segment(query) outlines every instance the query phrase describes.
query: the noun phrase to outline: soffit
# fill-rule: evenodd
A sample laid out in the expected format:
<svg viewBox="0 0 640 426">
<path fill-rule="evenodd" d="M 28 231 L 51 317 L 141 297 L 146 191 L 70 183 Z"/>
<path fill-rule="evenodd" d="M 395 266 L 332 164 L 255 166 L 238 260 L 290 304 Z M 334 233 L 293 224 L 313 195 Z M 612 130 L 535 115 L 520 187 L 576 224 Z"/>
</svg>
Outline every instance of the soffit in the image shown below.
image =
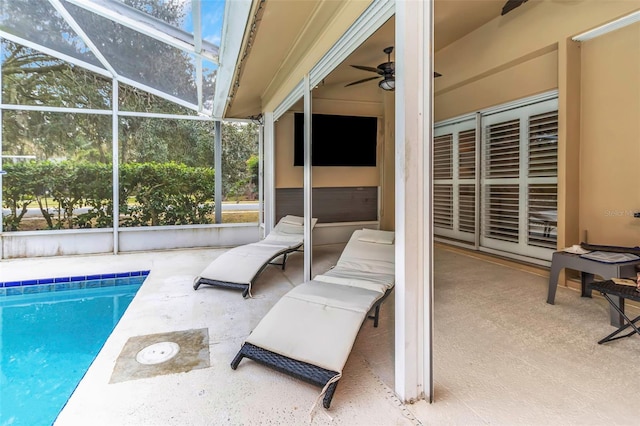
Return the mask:
<svg viewBox="0 0 640 426">
<path fill-rule="evenodd" d="M 301 41 L 304 37 L 309 38 L 309 28 L 323 25 L 316 20 L 329 14 L 318 13 L 321 8 L 339 2 L 266 0 L 263 16 L 260 20 L 253 44 L 243 64 L 238 87 L 226 115 L 228 117 L 243 118 L 261 113 L 263 95 L 283 78 L 282 73 L 287 63 L 294 60 L 300 49 Z M 394 45 L 395 35 L 394 18 L 392 18 L 364 43 L 326 78 L 314 92 L 314 97 L 369 102 L 381 102 L 383 90 L 378 88 L 376 80 L 345 88 L 345 84 L 374 75 L 351 67 L 351 64 L 365 65 L 374 67 L 387 60 L 383 48 Z M 439 50 L 470 33 L 500 15 L 501 9 L 506 0 L 434 0 L 434 51 Z"/>
<path fill-rule="evenodd" d="M 317 7 L 319 1 L 293 1 L 267 0 L 264 5 L 264 11 L 256 29 L 256 36 L 249 52 L 241 68 L 240 84 L 237 88 L 226 114 L 227 117 L 242 118 L 261 113 L 261 99 L 262 95 L 287 59 L 291 51 Z"/>
</svg>

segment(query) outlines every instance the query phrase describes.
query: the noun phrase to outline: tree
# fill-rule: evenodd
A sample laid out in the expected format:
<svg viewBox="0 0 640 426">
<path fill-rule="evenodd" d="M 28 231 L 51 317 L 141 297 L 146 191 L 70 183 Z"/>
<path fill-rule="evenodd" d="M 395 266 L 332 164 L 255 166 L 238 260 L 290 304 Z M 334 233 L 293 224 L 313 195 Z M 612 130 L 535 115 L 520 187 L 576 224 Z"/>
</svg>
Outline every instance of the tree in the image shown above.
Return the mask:
<svg viewBox="0 0 640 426">
<path fill-rule="evenodd" d="M 222 160 L 223 192 L 226 197 L 239 197 L 243 195 L 250 195 L 248 193 L 251 176 L 248 170 L 247 161 L 252 155 L 256 155 L 258 150 L 257 129 L 257 125 L 250 123 L 224 123 L 222 130 Z"/>
<path fill-rule="evenodd" d="M 38 162 L 50 162 L 58 180 L 65 180 L 64 173 L 76 173 L 68 161 L 105 165 L 99 171 L 109 170 L 112 159 L 112 119 L 111 115 L 22 110 L 5 110 L 3 116 L 3 155 L 35 155 Z M 4 40 L 2 62 L 2 93 L 4 102 L 21 105 L 36 105 L 112 111 L 113 81 L 75 65 L 19 44 Z M 85 30 L 119 74 L 186 99 L 196 93 L 193 57 L 179 50 L 87 11 L 65 1 L 63 5 Z M 214 134 L 212 121 L 188 120 L 119 116 L 119 160 L 121 169 L 128 164 L 174 163 L 187 166 L 212 168 L 214 161 Z M 10 1 L 3 3 L 4 23 L 9 31 L 74 57 L 98 66 L 99 62 L 48 2 Z M 223 127 L 223 191 L 228 196 L 252 195 L 255 188 L 247 161 L 257 153 L 257 126 L 253 124 L 225 123 Z M 141 90 L 119 82 L 118 93 L 118 109 L 122 111 L 151 112 L 193 116 L 196 112 Z M 169 0 L 123 0 L 127 4 L 177 27 L 186 16 L 185 2 Z M 86 217 L 86 227 L 93 220 L 108 226 L 110 218 L 100 216 L 105 207 L 101 197 L 84 194 L 65 194 L 64 185 L 57 185 L 56 202 L 63 208 L 96 199 L 94 209 L 99 216 Z M 43 191 L 32 190 L 35 200 L 13 195 L 12 214 L 17 218 L 30 202 L 39 203 L 50 228 L 66 219 L 62 216 L 56 221 L 49 214 L 46 204 L 49 200 Z M 212 92 L 215 76 L 209 73 L 204 81 L 206 93 Z M 39 30 L 28 34 L 20 34 L 21 29 L 33 27 L 36 22 Z M 96 192 L 95 187 L 76 185 L 81 191 Z M 197 189 L 205 194 L 213 194 L 213 187 Z M 43 184 L 51 177 L 43 176 L 37 180 Z M 6 188 L 10 180 L 5 180 L 5 192 L 17 188 Z M 55 163 L 65 162 L 65 167 L 54 167 Z M 70 218 L 73 212 L 60 212 Z M 91 170 L 85 163 L 81 170 Z"/>
</svg>

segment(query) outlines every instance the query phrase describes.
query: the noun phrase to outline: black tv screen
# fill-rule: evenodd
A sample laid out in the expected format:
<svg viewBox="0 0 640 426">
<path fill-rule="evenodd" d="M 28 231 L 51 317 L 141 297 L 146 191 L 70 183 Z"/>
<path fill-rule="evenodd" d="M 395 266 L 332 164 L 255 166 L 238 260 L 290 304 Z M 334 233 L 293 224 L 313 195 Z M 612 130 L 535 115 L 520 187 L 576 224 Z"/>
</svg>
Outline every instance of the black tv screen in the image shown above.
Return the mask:
<svg viewBox="0 0 640 426">
<path fill-rule="evenodd" d="M 376 166 L 377 126 L 377 117 L 342 116 L 334 115 L 312 114 L 312 166 L 339 166 L 372 167 Z M 294 137 L 294 166 L 304 166 L 304 114 L 295 112 Z"/>
</svg>

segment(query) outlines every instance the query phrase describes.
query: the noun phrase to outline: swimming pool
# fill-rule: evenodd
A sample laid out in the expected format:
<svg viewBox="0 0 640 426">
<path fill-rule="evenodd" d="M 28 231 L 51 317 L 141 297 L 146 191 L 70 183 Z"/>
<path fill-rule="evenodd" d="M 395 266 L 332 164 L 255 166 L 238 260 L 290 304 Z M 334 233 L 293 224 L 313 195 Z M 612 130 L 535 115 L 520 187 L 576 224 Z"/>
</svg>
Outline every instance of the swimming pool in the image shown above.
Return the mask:
<svg viewBox="0 0 640 426">
<path fill-rule="evenodd" d="M 49 279 L 38 282 L 29 281 L 0 283 L 0 370 L 0 425 L 48 425 L 52 424 L 137 292 L 149 271 L 137 271 L 128 273 Z"/>
</svg>

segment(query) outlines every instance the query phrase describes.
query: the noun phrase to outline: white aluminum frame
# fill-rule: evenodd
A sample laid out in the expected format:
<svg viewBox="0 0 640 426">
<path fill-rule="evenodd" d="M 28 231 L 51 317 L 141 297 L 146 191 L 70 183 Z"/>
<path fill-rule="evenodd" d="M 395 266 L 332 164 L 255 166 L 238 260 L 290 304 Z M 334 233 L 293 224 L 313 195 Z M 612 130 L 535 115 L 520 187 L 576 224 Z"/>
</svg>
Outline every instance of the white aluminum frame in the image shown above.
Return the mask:
<svg viewBox="0 0 640 426">
<path fill-rule="evenodd" d="M 312 97 L 310 79 L 308 74 L 304 76 L 304 97 L 303 101 L 304 105 L 304 159 L 303 182 L 304 226 L 304 273 L 303 278 L 305 282 L 312 280 L 312 250 L 313 252 L 311 220 L 313 212 L 312 207 L 312 142 Z"/>
<path fill-rule="evenodd" d="M 264 224 L 265 228 L 264 233 L 265 236 L 269 234 L 275 225 L 275 121 L 273 112 L 266 112 L 263 114 L 264 120 L 264 160 L 264 198 L 265 202 L 264 211 Z"/>
<path fill-rule="evenodd" d="M 315 87 L 326 77 L 380 27 L 388 20 L 392 17 L 395 11 L 395 2 L 392 0 L 374 0 L 371 4 L 343 35 L 309 72 L 310 86 Z"/>
<path fill-rule="evenodd" d="M 202 39 L 200 0 L 192 0 L 192 18 L 194 22 L 194 31 L 193 35 L 115 0 L 49 0 L 49 2 L 80 38 L 104 68 L 86 62 L 6 32 L 0 30 L 0 37 L 40 51 L 50 56 L 58 58 L 106 77 L 115 78 L 119 81 L 198 112 L 213 115 L 218 112 L 220 118 L 225 111 L 204 110 L 203 89 L 203 58 L 219 65 L 219 48 L 212 43 Z M 63 2 L 70 3 L 117 23 L 125 26 L 195 56 L 197 103 L 192 103 L 118 74 L 109 61 L 68 11 Z M 243 21 L 232 15 L 234 21 L 231 28 L 237 31 L 244 28 Z M 222 86 L 215 89 L 214 101 L 224 93 L 225 85 L 223 80 Z M 245 5 L 252 3 L 247 0 L 230 3 Z M 218 72 L 225 75 L 227 67 L 219 67 Z M 225 10 L 230 7 L 228 1 Z M 240 35 L 236 40 L 243 40 Z M 229 88 L 227 84 L 226 93 L 228 94 Z M 228 28 L 225 21 L 223 25 Z"/>
<path fill-rule="evenodd" d="M 195 48 L 196 44 L 194 36 L 161 20 L 155 18 L 147 14 L 116 0 L 64 0 L 70 3 L 117 23 L 132 29 L 145 35 L 189 53 L 193 53 L 217 63 L 218 61 L 218 47 L 204 40 L 201 41 L 202 45 L 202 51 L 198 52 Z M 194 27 L 201 25 L 194 22 Z"/>
<path fill-rule="evenodd" d="M 395 318 L 395 391 L 403 402 L 413 402 L 420 399 L 433 400 L 433 264 L 432 187 L 432 153 L 431 146 L 433 122 L 432 110 L 433 86 L 432 44 L 433 2 L 397 1 L 395 29 L 396 65 L 395 141 L 396 151 L 395 185 L 396 255 Z"/>
<path fill-rule="evenodd" d="M 572 37 L 573 41 L 581 42 L 590 40 L 616 30 L 620 29 L 637 22 L 640 21 L 640 11 L 636 11 L 627 15 L 580 34 Z"/>
<path fill-rule="evenodd" d="M 118 107 L 119 85 L 116 79 L 112 79 L 112 83 L 113 87 L 112 92 L 112 173 L 112 198 L 113 205 L 112 216 L 113 238 L 113 250 L 114 254 L 118 254 L 119 250 L 119 164 L 119 124 Z"/>
<path fill-rule="evenodd" d="M 251 10 L 252 0 L 234 0 L 225 2 L 225 9 L 222 32 L 222 39 L 223 43 L 220 49 L 220 62 L 221 66 L 218 68 L 212 113 L 213 117 L 223 117 L 226 111 L 229 99 L 228 99 L 236 67 L 232 66 L 237 63 L 242 46 L 244 35 L 244 31 L 248 21 Z"/>
</svg>

